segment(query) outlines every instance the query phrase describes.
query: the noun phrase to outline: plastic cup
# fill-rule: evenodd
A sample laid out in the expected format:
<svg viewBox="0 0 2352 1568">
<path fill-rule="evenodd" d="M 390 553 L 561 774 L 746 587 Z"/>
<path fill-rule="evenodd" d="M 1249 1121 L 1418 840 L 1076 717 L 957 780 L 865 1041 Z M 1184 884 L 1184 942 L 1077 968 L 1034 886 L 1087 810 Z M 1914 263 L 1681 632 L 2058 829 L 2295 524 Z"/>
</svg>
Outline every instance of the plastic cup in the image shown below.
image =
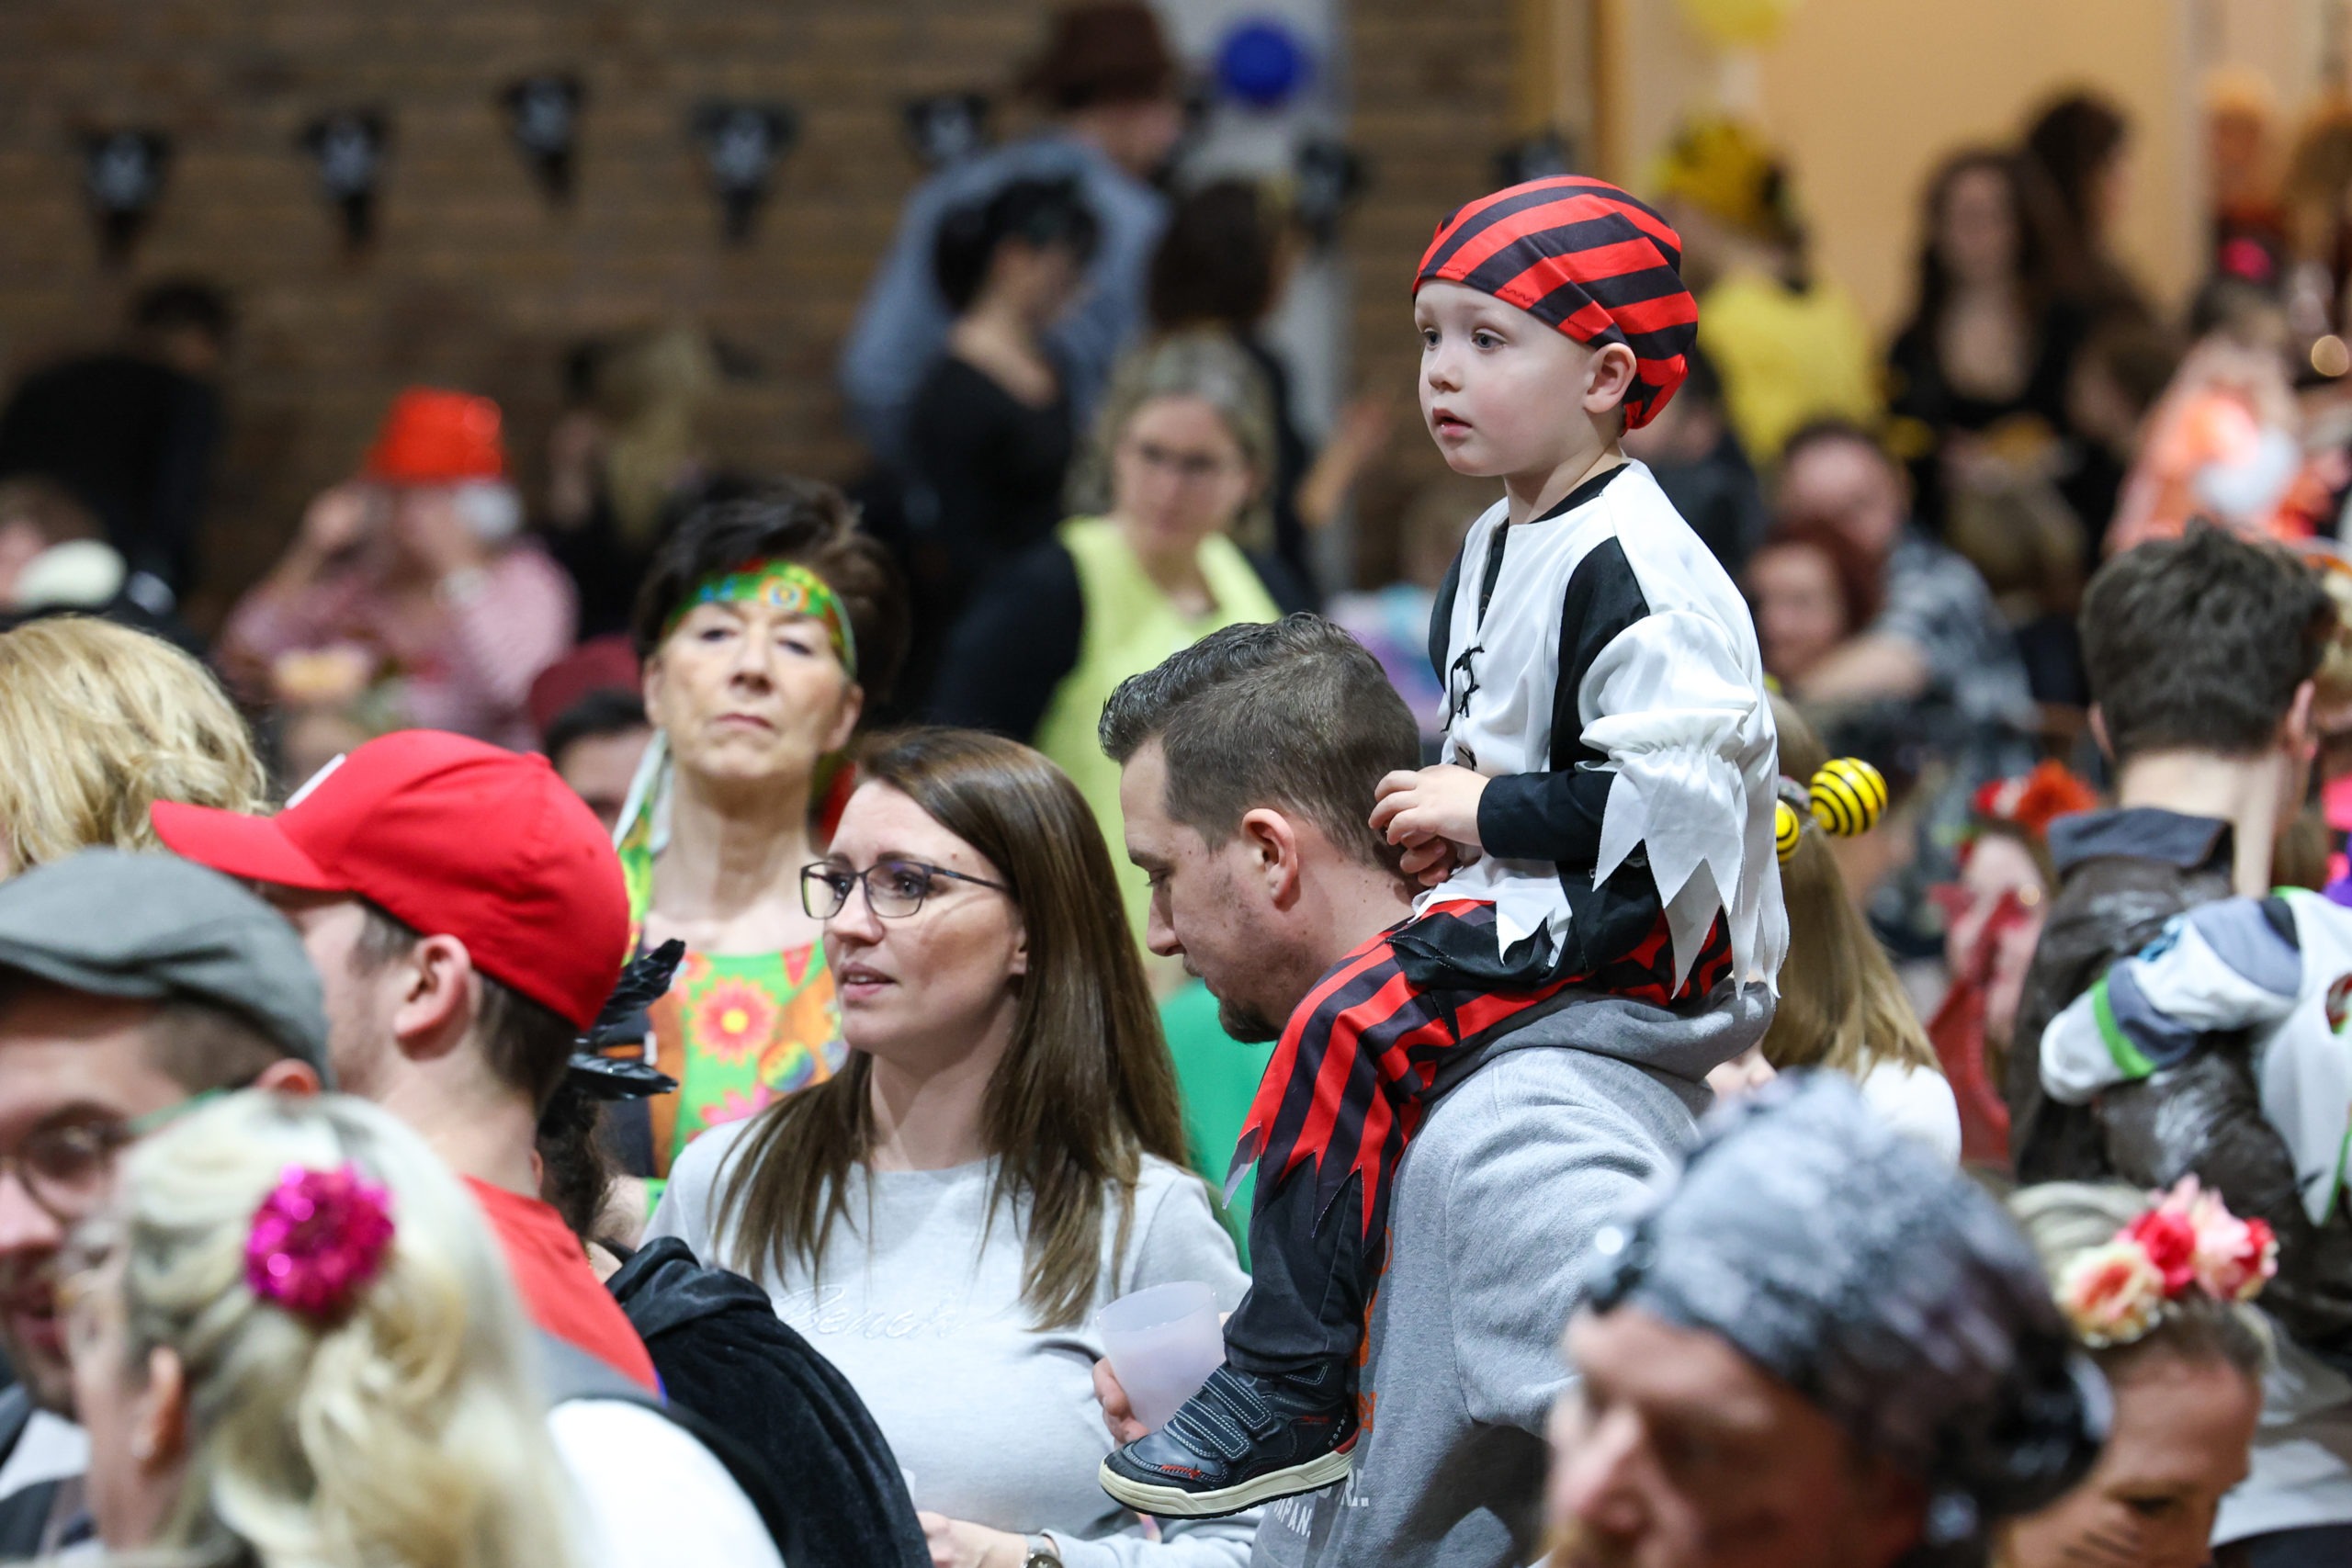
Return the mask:
<svg viewBox="0 0 2352 1568">
<path fill-rule="evenodd" d="M 1151 1287 L 1118 1299 L 1100 1308 L 1095 1317 L 1105 1352 L 1138 1420 L 1156 1431 L 1198 1390 L 1226 1357 L 1215 1292 L 1206 1283 L 1175 1282 Z"/>
</svg>

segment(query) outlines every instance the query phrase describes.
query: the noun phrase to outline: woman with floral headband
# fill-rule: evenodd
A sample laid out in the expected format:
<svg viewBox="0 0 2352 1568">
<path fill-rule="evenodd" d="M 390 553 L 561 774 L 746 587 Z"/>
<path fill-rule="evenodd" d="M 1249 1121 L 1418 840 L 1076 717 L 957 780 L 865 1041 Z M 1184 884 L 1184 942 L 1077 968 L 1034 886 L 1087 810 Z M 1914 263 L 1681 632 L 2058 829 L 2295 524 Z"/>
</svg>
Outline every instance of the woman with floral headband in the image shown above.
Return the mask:
<svg viewBox="0 0 2352 1568">
<path fill-rule="evenodd" d="M 2207 1562 L 2223 1495 L 2243 1495 L 2274 1337 L 2252 1301 L 2276 1269 L 2276 1242 L 2263 1222 L 2233 1217 L 2221 1198 L 2187 1178 L 2168 1193 L 2148 1196 L 2121 1186 L 2054 1183 L 2023 1189 L 2009 1199 L 2009 1209 L 2039 1253 L 2074 1333 L 2105 1374 L 2114 1403 L 2109 1437 L 2096 1468 L 2074 1491 L 2008 1527 L 1995 1557 L 1999 1568 L 2192 1568 Z M 2259 1567 L 2345 1559 L 2256 1554 L 2245 1560 Z"/>
<path fill-rule="evenodd" d="M 99 1538 L 116 1557 L 266 1568 L 564 1568 L 583 1559 L 565 1523 L 582 1515 L 553 1447 L 531 1367 L 531 1337 L 497 1250 L 466 1191 L 414 1134 L 374 1107 L 344 1098 L 296 1100 L 253 1092 L 198 1110 L 141 1145 L 127 1158 L 114 1210 L 77 1232 L 62 1292 L 77 1412 L 91 1438 L 87 1501 Z"/>
<path fill-rule="evenodd" d="M 2267 897 L 2210 900 L 2175 917 L 2147 948 L 2118 961 L 2045 1027 L 2037 1045 L 2041 1089 L 2053 1104 L 2086 1104 L 2143 1081 L 2182 1080 L 2202 1057 L 2226 1053 L 2245 1062 L 2256 1108 L 2283 1156 L 2254 1167 L 2236 1189 L 2242 1204 L 2269 1215 L 2289 1269 L 2340 1303 L 2352 1283 L 2340 1263 L 2352 1224 L 2346 1202 L 2346 1150 L 2352 1148 L 2352 1055 L 2344 1032 L 2352 1017 L 2352 913 L 2325 895 L 2284 887 Z M 2267 1384 L 2263 1424 L 2254 1450 L 2254 1478 L 2222 1510 L 2219 1540 L 2278 1538 L 2293 1545 L 2248 1548 L 2248 1561 L 2261 1567 L 2352 1561 L 2352 1332 L 2330 1331 L 2281 1312 L 2276 1337 L 2281 1372 Z M 2217 1141 L 2177 1117 L 2166 1161 L 2212 1167 Z"/>
<path fill-rule="evenodd" d="M 898 577 L 880 545 L 859 531 L 846 501 L 829 485 L 789 479 L 748 497 L 697 507 L 659 547 L 633 621 L 648 714 L 657 732 L 624 807 L 616 836 L 640 951 L 679 938 L 688 950 L 673 989 L 650 1010 L 649 1053 L 679 1091 L 624 1108 L 615 1130 L 625 1169 L 658 1190 L 678 1152 L 707 1128 L 748 1116 L 777 1097 L 829 1077 L 842 1058 L 833 983 L 799 897 L 799 868 L 823 854 L 822 804 L 865 705 L 887 696 L 908 644 L 907 609 Z"/>
</svg>

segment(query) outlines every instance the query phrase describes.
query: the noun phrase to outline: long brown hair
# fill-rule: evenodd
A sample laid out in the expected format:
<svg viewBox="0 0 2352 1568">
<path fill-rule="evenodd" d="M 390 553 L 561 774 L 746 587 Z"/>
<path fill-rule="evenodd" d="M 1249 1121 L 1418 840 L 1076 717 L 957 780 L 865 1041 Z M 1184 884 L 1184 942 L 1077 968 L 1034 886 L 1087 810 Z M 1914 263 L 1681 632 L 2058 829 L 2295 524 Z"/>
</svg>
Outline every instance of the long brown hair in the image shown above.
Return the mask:
<svg viewBox="0 0 2352 1568">
<path fill-rule="evenodd" d="M 861 784 L 893 787 L 980 854 L 1007 886 L 1024 924 L 1030 967 L 1020 982 L 1012 1041 L 987 1088 L 982 1115 L 987 1144 L 999 1161 L 990 1210 L 1026 1200 L 1023 1298 L 1040 1327 L 1069 1326 L 1082 1320 L 1099 1284 L 1105 1190 L 1115 1188 L 1119 1212 L 1114 1259 L 1125 1253 L 1143 1155 L 1182 1164 L 1185 1141 L 1174 1073 L 1125 918 L 1105 841 L 1082 797 L 1060 769 L 1029 746 L 972 731 L 927 728 L 887 738 L 859 761 Z M 718 1191 L 718 1226 L 730 1234 L 731 1265 L 749 1274 L 797 1258 L 815 1273 L 836 1220 L 846 1216 L 846 1179 L 874 1146 L 869 1055 L 854 1050 L 840 1073 L 762 1111 Z"/>
<path fill-rule="evenodd" d="M 1790 934 L 1789 953 L 1779 976 L 1779 1003 L 1760 1048 L 1774 1068 L 1824 1067 L 1859 1080 L 1885 1062 L 1940 1071 L 1937 1058 L 1897 975 L 1849 893 L 1822 829 L 1807 823 L 1800 834 L 1796 852 L 1781 869 Z M 1826 750 L 1805 719 L 1784 698 L 1772 697 L 1782 776 L 1807 781 L 1827 759 Z"/>
</svg>

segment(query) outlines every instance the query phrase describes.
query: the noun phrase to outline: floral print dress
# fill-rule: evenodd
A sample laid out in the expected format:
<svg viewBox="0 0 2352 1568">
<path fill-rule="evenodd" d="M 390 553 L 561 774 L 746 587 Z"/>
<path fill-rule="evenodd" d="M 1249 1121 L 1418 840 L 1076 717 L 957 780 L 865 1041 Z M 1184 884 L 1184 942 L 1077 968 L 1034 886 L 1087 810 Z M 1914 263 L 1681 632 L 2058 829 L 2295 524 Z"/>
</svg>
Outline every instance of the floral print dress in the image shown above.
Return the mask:
<svg viewBox="0 0 2352 1568">
<path fill-rule="evenodd" d="M 650 1060 L 680 1083 L 679 1091 L 641 1103 L 650 1125 L 622 1136 L 624 1164 L 650 1181 L 655 1199 L 677 1155 L 695 1138 L 713 1127 L 747 1118 L 782 1096 L 831 1077 L 845 1057 L 834 986 L 820 947 L 813 943 L 772 953 L 714 954 L 688 952 L 668 993 L 650 1009 Z M 619 846 L 632 908 L 632 950 L 639 948 L 651 894 L 652 855 L 635 832 Z"/>
</svg>

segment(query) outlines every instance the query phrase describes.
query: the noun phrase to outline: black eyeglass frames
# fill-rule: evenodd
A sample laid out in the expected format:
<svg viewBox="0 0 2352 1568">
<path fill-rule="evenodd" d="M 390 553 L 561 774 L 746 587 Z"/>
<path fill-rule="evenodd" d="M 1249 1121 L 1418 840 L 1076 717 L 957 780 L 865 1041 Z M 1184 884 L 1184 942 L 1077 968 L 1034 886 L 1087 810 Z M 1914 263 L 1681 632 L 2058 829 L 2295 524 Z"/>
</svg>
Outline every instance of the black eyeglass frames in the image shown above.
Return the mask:
<svg viewBox="0 0 2352 1568">
<path fill-rule="evenodd" d="M 831 919 L 844 908 L 854 887 L 862 882 L 869 907 L 879 919 L 901 919 L 914 915 L 936 888 L 938 880 L 947 879 L 1011 893 L 1003 884 L 930 863 L 900 859 L 885 859 L 861 872 L 829 863 L 811 863 L 801 869 L 801 892 L 804 909 L 814 919 Z"/>
</svg>

